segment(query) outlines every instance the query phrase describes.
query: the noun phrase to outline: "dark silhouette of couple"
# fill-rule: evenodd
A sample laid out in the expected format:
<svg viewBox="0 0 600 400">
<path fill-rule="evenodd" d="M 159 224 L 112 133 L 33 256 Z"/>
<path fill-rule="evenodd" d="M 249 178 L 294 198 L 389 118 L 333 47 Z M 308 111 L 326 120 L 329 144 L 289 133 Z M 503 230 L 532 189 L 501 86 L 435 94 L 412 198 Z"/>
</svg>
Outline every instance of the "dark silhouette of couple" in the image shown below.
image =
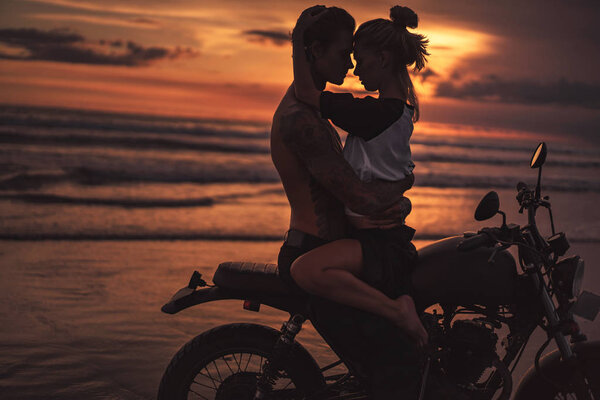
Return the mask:
<svg viewBox="0 0 600 400">
<path fill-rule="evenodd" d="M 356 376 L 367 384 L 374 398 L 386 399 L 415 393 L 419 385 L 421 349 L 427 344 L 428 338 L 413 300 L 410 275 L 417 259 L 416 249 L 411 242 L 414 231 L 403 222 L 411 210 L 411 203 L 403 194 L 413 186 L 414 178 L 409 141 L 419 114 L 418 100 L 408 72 L 409 67 L 419 70 L 425 66 L 428 40 L 423 36 L 406 29 L 417 27 L 418 17 L 410 8 L 395 6 L 390 10 L 390 19 L 377 19 L 365 22 L 355 31 L 355 20 L 345 10 L 335 7 L 314 6 L 301 13 L 292 34 L 294 80 L 274 114 L 271 135 L 271 154 L 291 207 L 290 227 L 278 256 L 279 274 L 292 292 L 310 297 L 312 309 L 311 321 Z M 352 94 L 323 91 L 327 82 L 340 85 L 351 67 L 367 91 L 378 92 L 378 97 L 355 98 Z M 344 147 L 331 122 L 349 133 Z M 352 52 L 356 63 L 354 67 L 351 58 Z"/>
</svg>

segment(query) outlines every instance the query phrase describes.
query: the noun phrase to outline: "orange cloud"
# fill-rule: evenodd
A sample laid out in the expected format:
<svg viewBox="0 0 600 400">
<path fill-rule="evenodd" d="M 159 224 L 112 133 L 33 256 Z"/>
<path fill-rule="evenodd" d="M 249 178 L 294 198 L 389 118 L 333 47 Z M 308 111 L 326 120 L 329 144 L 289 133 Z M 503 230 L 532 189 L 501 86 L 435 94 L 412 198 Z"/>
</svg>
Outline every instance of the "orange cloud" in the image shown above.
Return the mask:
<svg viewBox="0 0 600 400">
<path fill-rule="evenodd" d="M 89 23 L 98 25 L 117 26 L 141 29 L 159 29 L 161 26 L 160 22 L 147 18 L 115 18 L 90 15 L 67 14 L 55 13 L 33 13 L 28 15 L 28 17 L 39 20 L 56 21 L 69 21 Z"/>
<path fill-rule="evenodd" d="M 16 48 L 19 52 L 0 52 L 0 58 L 32 61 L 43 60 L 71 63 L 106 65 L 138 66 L 145 65 L 163 59 L 174 59 L 184 57 L 192 57 L 197 55 L 196 51 L 190 48 L 180 48 L 170 49 L 156 46 L 146 47 L 130 41 L 105 41 L 93 42 L 88 40 L 78 33 L 63 29 L 56 29 L 45 31 L 33 28 L 20 28 L 16 29 L 0 29 L 0 42 L 6 46 Z"/>
</svg>

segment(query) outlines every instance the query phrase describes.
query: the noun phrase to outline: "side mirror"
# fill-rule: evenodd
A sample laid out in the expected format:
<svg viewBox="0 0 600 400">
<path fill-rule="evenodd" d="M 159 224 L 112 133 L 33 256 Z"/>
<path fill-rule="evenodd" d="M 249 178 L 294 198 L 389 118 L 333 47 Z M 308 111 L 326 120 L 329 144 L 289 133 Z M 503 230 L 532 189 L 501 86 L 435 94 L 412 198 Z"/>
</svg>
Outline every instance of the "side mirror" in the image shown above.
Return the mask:
<svg viewBox="0 0 600 400">
<path fill-rule="evenodd" d="M 491 191 L 486 194 L 480 202 L 475 212 L 475 219 L 478 221 L 483 221 L 488 219 L 492 217 L 498 213 L 499 209 L 499 199 L 498 195 L 495 191 Z"/>
<path fill-rule="evenodd" d="M 544 163 L 546 158 L 547 152 L 547 148 L 545 142 L 541 142 L 536 149 L 536 150 L 533 155 L 530 162 L 530 166 L 532 169 L 536 168 L 540 168 Z"/>
</svg>

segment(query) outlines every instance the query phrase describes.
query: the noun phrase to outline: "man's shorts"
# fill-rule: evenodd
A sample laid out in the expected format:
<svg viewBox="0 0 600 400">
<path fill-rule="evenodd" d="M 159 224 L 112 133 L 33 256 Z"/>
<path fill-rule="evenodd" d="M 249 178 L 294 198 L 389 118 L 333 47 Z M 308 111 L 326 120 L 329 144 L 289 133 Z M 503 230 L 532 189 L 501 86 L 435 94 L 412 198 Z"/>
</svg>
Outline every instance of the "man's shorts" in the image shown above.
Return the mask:
<svg viewBox="0 0 600 400">
<path fill-rule="evenodd" d="M 290 271 L 291 266 L 294 261 L 303 254 L 329 242 L 319 237 L 296 230 L 290 229 L 286 234 L 284 242 L 280 250 L 278 258 L 278 267 L 281 280 L 289 287 L 293 294 L 302 295 L 308 295 L 305 291 L 298 286 L 291 276 Z"/>
</svg>

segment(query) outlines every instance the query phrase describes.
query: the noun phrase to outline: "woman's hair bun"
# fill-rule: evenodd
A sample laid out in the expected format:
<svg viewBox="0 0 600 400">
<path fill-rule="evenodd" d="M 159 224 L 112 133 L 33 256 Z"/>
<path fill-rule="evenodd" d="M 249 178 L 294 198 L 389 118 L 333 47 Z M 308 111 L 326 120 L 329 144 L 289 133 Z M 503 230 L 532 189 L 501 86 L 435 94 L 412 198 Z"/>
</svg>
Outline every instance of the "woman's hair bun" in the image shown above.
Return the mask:
<svg viewBox="0 0 600 400">
<path fill-rule="evenodd" d="M 408 7 L 399 6 L 395 6 L 390 9 L 390 17 L 394 24 L 399 25 L 403 27 L 417 28 L 418 24 L 418 16 L 413 10 Z"/>
</svg>

